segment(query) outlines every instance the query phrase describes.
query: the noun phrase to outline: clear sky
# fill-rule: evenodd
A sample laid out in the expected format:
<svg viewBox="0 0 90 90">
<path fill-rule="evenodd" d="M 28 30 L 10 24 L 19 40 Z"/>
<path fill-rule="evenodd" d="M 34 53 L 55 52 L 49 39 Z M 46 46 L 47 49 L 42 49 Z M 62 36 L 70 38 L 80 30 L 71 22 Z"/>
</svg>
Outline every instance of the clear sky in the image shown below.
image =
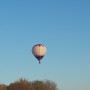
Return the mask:
<svg viewBox="0 0 90 90">
<path fill-rule="evenodd" d="M 25 78 L 31 80 L 29 81 L 38 80 L 42 80 L 46 79 L 55 81 L 57 84 L 60 90 L 90 90 L 90 0 L 0 0 L 0 82 L 2 83 L 9 84 L 21 78 Z M 31 52 L 33 45 L 37 44 L 39 43 L 44 44 L 47 48 L 47 53 L 40 64 L 38 64 L 38 62 Z"/>
</svg>

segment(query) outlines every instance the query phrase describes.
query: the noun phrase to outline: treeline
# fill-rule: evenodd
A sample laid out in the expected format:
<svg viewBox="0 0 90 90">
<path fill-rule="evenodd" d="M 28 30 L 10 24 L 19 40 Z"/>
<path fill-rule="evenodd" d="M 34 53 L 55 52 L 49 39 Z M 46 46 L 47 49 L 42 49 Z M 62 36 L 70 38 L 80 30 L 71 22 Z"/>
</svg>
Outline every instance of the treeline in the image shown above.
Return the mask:
<svg viewBox="0 0 90 90">
<path fill-rule="evenodd" d="M 25 79 L 21 79 L 19 80 L 14 82 L 8 85 L 0 84 L 0 90 L 57 90 L 57 86 L 55 82 L 49 80 L 45 80 L 41 81 L 40 80 L 32 81 L 31 82 Z"/>
</svg>

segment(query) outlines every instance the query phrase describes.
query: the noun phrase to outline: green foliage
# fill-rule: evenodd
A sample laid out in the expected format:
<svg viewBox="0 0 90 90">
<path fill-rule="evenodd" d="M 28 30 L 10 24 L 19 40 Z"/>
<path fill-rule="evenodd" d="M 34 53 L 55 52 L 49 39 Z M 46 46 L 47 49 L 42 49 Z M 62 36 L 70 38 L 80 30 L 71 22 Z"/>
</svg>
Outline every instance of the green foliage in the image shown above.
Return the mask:
<svg viewBox="0 0 90 90">
<path fill-rule="evenodd" d="M 30 81 L 23 79 L 19 79 L 21 80 L 15 81 L 16 82 L 9 84 L 11 85 L 5 86 L 7 85 L 0 85 L 0 90 L 57 90 L 57 84 L 56 86 L 55 82 L 48 80 L 40 81 L 38 80 L 30 82 Z"/>
</svg>

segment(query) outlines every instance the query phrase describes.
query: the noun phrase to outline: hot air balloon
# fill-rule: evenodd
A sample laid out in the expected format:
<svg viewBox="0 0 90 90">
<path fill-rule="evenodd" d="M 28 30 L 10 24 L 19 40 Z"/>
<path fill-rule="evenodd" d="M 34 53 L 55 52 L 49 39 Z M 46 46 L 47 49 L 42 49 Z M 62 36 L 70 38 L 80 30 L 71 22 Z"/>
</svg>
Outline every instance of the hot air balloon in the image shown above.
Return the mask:
<svg viewBox="0 0 90 90">
<path fill-rule="evenodd" d="M 44 45 L 40 44 L 37 44 L 33 46 L 32 51 L 33 54 L 39 62 L 39 64 L 44 56 L 45 56 L 46 52 L 46 47 Z"/>
</svg>

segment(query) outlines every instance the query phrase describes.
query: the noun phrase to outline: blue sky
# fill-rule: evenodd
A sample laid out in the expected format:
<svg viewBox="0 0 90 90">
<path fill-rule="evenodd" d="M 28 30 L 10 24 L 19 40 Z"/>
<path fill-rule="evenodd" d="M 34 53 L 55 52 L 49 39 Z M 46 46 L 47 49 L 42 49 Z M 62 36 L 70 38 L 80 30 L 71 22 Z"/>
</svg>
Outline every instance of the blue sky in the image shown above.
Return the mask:
<svg viewBox="0 0 90 90">
<path fill-rule="evenodd" d="M 4 1 L 0 1 L 0 82 L 2 83 L 9 84 L 14 81 L 20 79 L 21 77 L 24 78 L 31 80 L 29 81 L 38 80 L 42 80 L 46 79 L 55 81 L 57 84 L 60 90 L 90 90 L 90 1 L 88 0 L 74 0 L 76 1 L 68 0 L 62 0 L 64 1 L 58 0 L 6 0 L 2 0 Z M 40 64 L 38 64 L 38 62 L 34 57 L 31 51 L 33 45 L 38 44 L 36 43 L 41 43 L 45 45 L 47 48 L 47 53 Z"/>
</svg>

